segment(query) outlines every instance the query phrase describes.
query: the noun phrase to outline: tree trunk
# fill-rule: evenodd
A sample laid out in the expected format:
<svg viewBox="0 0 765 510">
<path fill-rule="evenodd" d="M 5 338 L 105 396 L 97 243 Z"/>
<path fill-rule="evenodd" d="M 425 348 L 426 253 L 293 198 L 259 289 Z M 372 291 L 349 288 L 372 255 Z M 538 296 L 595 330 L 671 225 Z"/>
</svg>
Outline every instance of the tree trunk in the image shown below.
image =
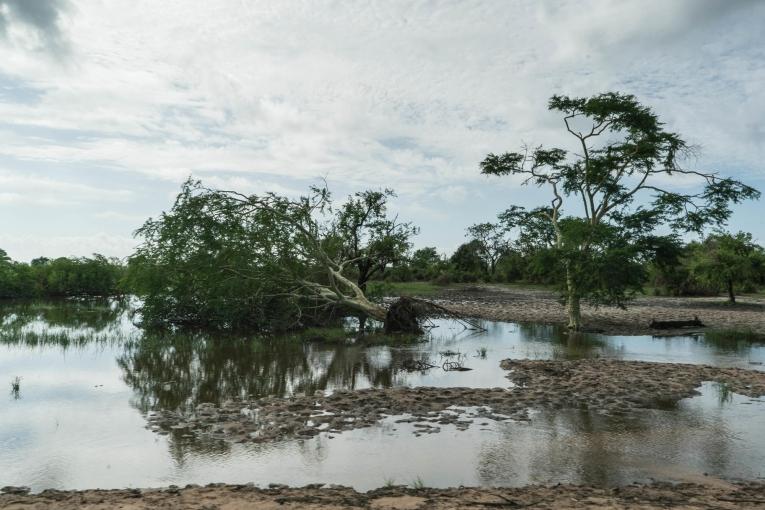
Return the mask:
<svg viewBox="0 0 765 510">
<path fill-rule="evenodd" d="M 581 320 L 580 297 L 577 287 L 571 274 L 571 270 L 567 267 L 566 272 L 567 293 L 566 300 L 566 308 L 568 316 L 568 329 L 578 331 L 581 329 Z"/>
<path fill-rule="evenodd" d="M 344 287 L 353 292 L 353 297 L 341 292 L 324 287 L 320 291 L 327 300 L 332 301 L 353 311 L 361 313 L 385 324 L 385 333 L 422 333 L 419 323 L 418 310 L 411 301 L 401 297 L 387 309 L 381 305 L 373 302 L 368 299 L 360 286 L 347 278 L 340 272 L 330 268 L 329 272 L 331 279 L 339 283 Z"/>
<path fill-rule="evenodd" d="M 386 308 L 370 301 L 365 298 L 362 299 L 358 298 L 348 298 L 341 302 L 342 304 L 355 311 L 364 313 L 367 316 L 379 321 L 384 322 L 386 318 L 387 312 Z"/>
<path fill-rule="evenodd" d="M 732 279 L 728 279 L 727 286 L 728 290 L 729 302 L 731 303 L 735 303 L 735 296 L 734 291 L 733 280 Z"/>
</svg>

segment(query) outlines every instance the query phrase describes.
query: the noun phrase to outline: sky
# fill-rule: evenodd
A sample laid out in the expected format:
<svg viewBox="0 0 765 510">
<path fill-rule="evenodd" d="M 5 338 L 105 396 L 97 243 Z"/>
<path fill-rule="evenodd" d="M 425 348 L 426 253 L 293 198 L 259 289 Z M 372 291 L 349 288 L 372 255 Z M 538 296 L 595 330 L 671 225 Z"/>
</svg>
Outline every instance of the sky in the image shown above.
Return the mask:
<svg viewBox="0 0 765 510">
<path fill-rule="evenodd" d="M 192 175 L 208 185 L 253 193 L 268 191 L 296 195 L 324 179 L 338 199 L 363 189 L 389 187 L 399 193 L 390 209 L 422 228 L 414 244 L 450 252 L 464 240 L 466 226 L 491 219 L 512 205 L 533 207 L 549 201 L 547 192 L 522 186 L 515 178 L 481 176 L 478 164 L 487 154 L 518 150 L 522 144 L 570 145 L 560 117 L 545 108 L 550 95 L 590 96 L 607 90 L 633 94 L 656 111 L 667 126 L 701 149 L 686 167 L 733 176 L 765 192 L 765 2 L 742 0 L 411 1 L 89 0 L 0 0 L 0 247 L 17 261 L 43 256 L 129 255 L 139 242 L 132 234 L 145 220 L 170 208 L 182 182 Z M 728 228 L 749 231 L 764 243 L 763 201 L 737 206 Z"/>
</svg>

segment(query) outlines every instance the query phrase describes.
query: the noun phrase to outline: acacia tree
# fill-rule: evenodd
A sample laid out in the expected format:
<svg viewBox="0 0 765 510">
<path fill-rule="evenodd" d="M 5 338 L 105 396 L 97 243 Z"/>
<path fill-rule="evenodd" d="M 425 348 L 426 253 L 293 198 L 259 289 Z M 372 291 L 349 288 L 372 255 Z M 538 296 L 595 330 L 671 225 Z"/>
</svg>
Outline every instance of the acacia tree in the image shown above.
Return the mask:
<svg viewBox="0 0 765 510">
<path fill-rule="evenodd" d="M 335 234 L 341 241 L 341 256 L 355 268 L 357 286 L 366 293 L 367 284 L 371 278 L 382 275 L 389 266 L 402 260 L 411 246 L 410 238 L 418 233 L 418 229 L 410 222 L 399 222 L 397 216 L 389 217 L 387 211 L 389 199 L 396 196 L 392 189 L 381 191 L 368 190 L 355 193 L 337 210 L 334 228 Z"/>
<path fill-rule="evenodd" d="M 480 164 L 482 173 L 489 175 L 517 175 L 524 178 L 523 184 L 547 188 L 552 196 L 549 206 L 537 208 L 529 215 L 517 215 L 519 229 L 532 228 L 532 218 L 543 217 L 554 233 L 553 247 L 562 266 L 562 283 L 568 318 L 568 328 L 581 329 L 581 300 L 620 306 L 639 289 L 645 276 L 640 263 L 659 245 L 665 244 L 667 237 L 656 234 L 662 226 L 671 232 L 700 231 L 706 226 L 724 224 L 731 214 L 730 204 L 759 197 L 759 191 L 738 181 L 714 173 L 685 168 L 680 164 L 691 148 L 678 134 L 666 130 L 652 110 L 638 102 L 634 96 L 611 92 L 587 98 L 552 96 L 547 108 L 561 113 L 567 133 L 573 137 L 576 149 L 570 152 L 561 148 L 524 147 L 522 151 L 488 155 Z M 701 186 L 699 190 L 686 192 L 686 178 L 696 178 Z"/>
<path fill-rule="evenodd" d="M 331 196 L 326 188 L 312 188 L 309 194 L 294 200 L 274 193 L 246 195 L 235 191 L 207 189 L 200 182 L 188 180 L 184 185 L 171 210 L 156 219 L 150 219 L 135 233 L 145 240 L 129 261 L 129 280 L 136 292 L 144 298 L 143 315 L 149 322 L 213 326 L 225 329 L 282 329 L 304 325 L 323 313 L 339 308 L 366 315 L 381 321 L 386 321 L 387 309 L 369 300 L 355 280 L 352 267 L 359 259 L 348 253 L 334 221 L 330 221 Z"/>
<path fill-rule="evenodd" d="M 705 281 L 725 288 L 730 303 L 735 303 L 735 286 L 748 281 L 757 281 L 762 277 L 765 254 L 762 247 L 753 242 L 751 233 L 739 232 L 735 235 L 725 232 L 719 232 L 709 236 L 700 244 L 694 246 L 692 258 L 692 272 Z"/>
<path fill-rule="evenodd" d="M 467 236 L 479 243 L 480 247 L 480 253 L 485 262 L 488 269 L 489 275 L 493 277 L 495 274 L 497 263 L 501 257 L 509 251 L 510 243 L 507 237 L 507 230 L 502 223 L 497 223 L 486 222 L 475 224 L 467 228 Z"/>
</svg>

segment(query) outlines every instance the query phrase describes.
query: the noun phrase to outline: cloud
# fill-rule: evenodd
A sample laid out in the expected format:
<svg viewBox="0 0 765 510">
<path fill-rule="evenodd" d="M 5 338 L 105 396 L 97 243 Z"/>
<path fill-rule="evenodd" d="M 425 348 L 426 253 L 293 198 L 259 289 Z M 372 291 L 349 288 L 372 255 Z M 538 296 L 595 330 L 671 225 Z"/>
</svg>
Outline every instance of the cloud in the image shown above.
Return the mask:
<svg viewBox="0 0 765 510">
<path fill-rule="evenodd" d="M 70 206 L 84 203 L 101 202 L 124 202 L 130 200 L 132 192 L 128 190 L 101 188 L 89 185 L 58 180 L 43 176 L 29 175 L 23 175 L 10 171 L 0 169 L 0 198 L 0 204 L 19 204 L 49 206 Z"/>
<path fill-rule="evenodd" d="M 68 0 L 0 0 L 0 37 L 10 40 L 15 43 L 35 49 L 46 49 L 56 53 L 61 53 L 66 50 L 67 44 L 63 36 L 60 24 L 64 13 L 69 10 L 70 6 Z"/>
<path fill-rule="evenodd" d="M 52 235 L 43 237 L 30 235 L 0 235 L 0 245 L 12 259 L 20 261 L 28 261 L 41 256 L 52 258 L 64 256 L 90 256 L 95 253 L 107 256 L 123 257 L 127 254 L 132 253 L 140 242 L 130 236 L 121 236 L 100 232 L 84 236 L 68 236 Z"/>
<path fill-rule="evenodd" d="M 30 183 L 9 183 L 0 196 L 6 210 L 20 206 L 27 194 L 42 204 L 63 204 L 115 235 L 127 235 L 127 221 L 101 211 L 106 200 L 123 204 L 114 214 L 131 215 L 128 204 L 153 214 L 171 205 L 170 197 L 190 174 L 214 186 L 297 194 L 324 177 L 338 197 L 365 188 L 393 187 L 411 219 L 431 224 L 444 247 L 461 241 L 464 227 L 515 203 L 526 205 L 540 197 L 510 178 L 486 180 L 478 171 L 478 162 L 489 152 L 516 150 L 522 142 L 570 147 L 559 117 L 545 110 L 547 98 L 554 93 L 589 95 L 609 89 L 632 93 L 656 110 L 669 127 L 704 149 L 696 165 L 755 180 L 765 178 L 759 164 L 765 157 L 761 117 L 765 107 L 765 41 L 758 23 L 765 15 L 763 2 L 700 0 L 624 0 L 412 3 L 378 2 L 366 7 L 344 2 L 308 3 L 287 0 L 237 3 L 211 0 L 197 5 L 178 0 L 120 3 L 84 0 L 75 3 L 0 0 L 0 23 L 6 35 L 0 41 L 0 169 Z M 55 47 L 58 41 L 66 46 L 66 65 L 52 65 L 49 52 L 27 50 Z"/>
</svg>

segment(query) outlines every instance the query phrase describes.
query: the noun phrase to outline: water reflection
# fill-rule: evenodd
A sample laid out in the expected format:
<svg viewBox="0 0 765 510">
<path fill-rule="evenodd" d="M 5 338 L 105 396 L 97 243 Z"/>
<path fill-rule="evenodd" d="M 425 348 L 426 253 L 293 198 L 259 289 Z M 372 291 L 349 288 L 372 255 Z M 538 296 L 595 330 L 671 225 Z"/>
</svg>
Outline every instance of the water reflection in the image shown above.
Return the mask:
<svg viewBox="0 0 765 510">
<path fill-rule="evenodd" d="M 0 304 L 0 343 L 28 347 L 35 347 L 51 345 L 66 349 L 70 347 L 82 347 L 95 342 L 120 343 L 138 332 L 130 320 L 132 299 L 95 298 L 97 299 L 67 299 L 36 301 L 11 301 Z"/>
<path fill-rule="evenodd" d="M 233 445 L 185 436 L 181 431 L 164 437 L 146 429 L 146 412 L 190 408 L 204 402 L 218 403 L 239 396 L 285 395 L 346 388 L 405 386 L 457 386 L 492 387 L 509 385 L 499 361 L 506 358 L 559 358 L 603 357 L 707 364 L 762 369 L 765 353 L 762 345 L 708 342 L 703 336 L 664 338 L 637 336 L 570 335 L 555 326 L 486 322 L 486 333 L 475 334 L 447 321 L 438 321 L 424 343 L 405 345 L 370 345 L 360 342 L 334 344 L 269 338 L 147 334 L 132 326 L 129 301 L 62 301 L 15 303 L 0 306 L 0 384 L 6 385 L 20 376 L 22 398 L 14 400 L 12 392 L 0 400 L 0 459 L 4 483 L 63 488 L 150 486 L 218 481 L 299 484 L 315 482 L 347 483 L 362 489 L 377 487 L 388 477 L 405 484 L 418 477 L 435 486 L 467 484 L 508 485 L 565 482 L 614 484 L 654 478 L 691 479 L 705 472 L 721 477 L 757 478 L 765 465 L 765 403 L 735 395 L 721 385 L 705 385 L 703 395 L 662 410 L 647 410 L 628 419 L 571 410 L 540 412 L 528 423 L 478 423 L 465 433 L 452 430 L 415 439 L 408 430 L 411 425 L 391 422 L 373 428 L 350 431 L 330 441 L 325 435 L 308 440 L 259 445 Z M 445 372 L 440 365 L 456 357 L 472 371 Z M 412 372 L 404 369 L 415 361 L 427 361 L 437 368 Z"/>
<path fill-rule="evenodd" d="M 360 345 L 329 345 L 265 339 L 225 338 L 211 338 L 202 334 L 195 336 L 183 336 L 157 337 L 148 335 L 128 344 L 117 358 L 117 363 L 124 372 L 123 379 L 136 393 L 134 404 L 142 411 L 196 407 L 201 402 L 219 403 L 235 397 L 299 394 L 340 387 L 351 389 L 372 386 L 388 387 L 395 384 L 397 371 L 394 367 L 400 365 L 407 352 L 365 348 Z"/>
</svg>

